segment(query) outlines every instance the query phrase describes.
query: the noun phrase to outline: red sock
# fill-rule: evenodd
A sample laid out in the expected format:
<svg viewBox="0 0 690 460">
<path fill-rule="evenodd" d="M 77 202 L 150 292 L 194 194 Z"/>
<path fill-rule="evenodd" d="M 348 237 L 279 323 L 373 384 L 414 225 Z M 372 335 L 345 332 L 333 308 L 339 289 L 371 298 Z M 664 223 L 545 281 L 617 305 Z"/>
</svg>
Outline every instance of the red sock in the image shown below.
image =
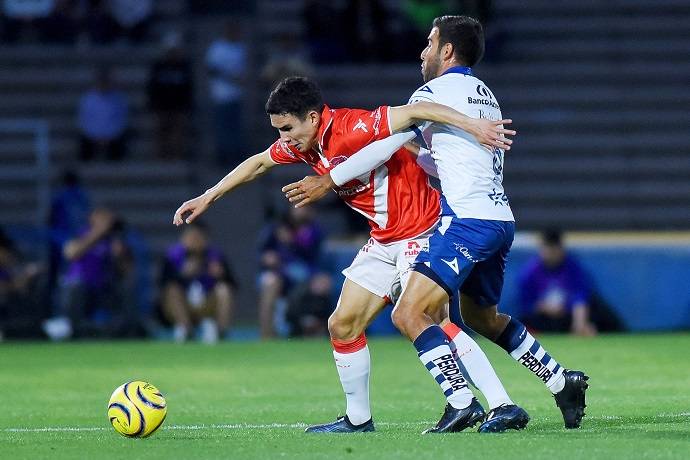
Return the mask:
<svg viewBox="0 0 690 460">
<path fill-rule="evenodd" d="M 451 341 L 462 331 L 460 327 L 459 327 L 455 324 L 451 322 L 450 322 L 445 325 L 442 328 L 449 340 L 451 340 Z"/>
<path fill-rule="evenodd" d="M 348 353 L 354 353 L 364 348 L 367 344 L 366 338 L 364 332 L 360 336 L 352 340 L 346 341 L 342 341 L 335 339 L 331 338 L 331 342 L 335 351 L 339 353 L 347 354 Z"/>
</svg>

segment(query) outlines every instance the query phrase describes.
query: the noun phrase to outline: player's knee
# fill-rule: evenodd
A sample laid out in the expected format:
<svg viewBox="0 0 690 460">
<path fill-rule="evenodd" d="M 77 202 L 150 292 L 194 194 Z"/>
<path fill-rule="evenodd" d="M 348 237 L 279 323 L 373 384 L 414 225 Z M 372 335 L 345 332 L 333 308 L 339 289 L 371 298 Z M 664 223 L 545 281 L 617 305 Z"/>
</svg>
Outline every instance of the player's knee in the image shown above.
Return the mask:
<svg viewBox="0 0 690 460">
<path fill-rule="evenodd" d="M 357 323 L 355 315 L 342 314 L 336 310 L 328 319 L 328 328 L 331 338 L 338 340 L 348 340 L 353 339 L 360 335 L 363 332 Z"/>
<path fill-rule="evenodd" d="M 405 302 L 401 299 L 395 307 L 392 312 L 391 317 L 393 323 L 403 334 L 408 330 L 411 319 L 411 316 L 413 312 L 409 304 Z"/>
<path fill-rule="evenodd" d="M 505 325 L 509 319 L 506 315 L 500 314 L 495 307 L 489 307 L 482 309 L 473 309 L 468 315 L 463 309 L 463 320 L 469 327 L 488 339 L 494 340 L 505 327 Z"/>
</svg>

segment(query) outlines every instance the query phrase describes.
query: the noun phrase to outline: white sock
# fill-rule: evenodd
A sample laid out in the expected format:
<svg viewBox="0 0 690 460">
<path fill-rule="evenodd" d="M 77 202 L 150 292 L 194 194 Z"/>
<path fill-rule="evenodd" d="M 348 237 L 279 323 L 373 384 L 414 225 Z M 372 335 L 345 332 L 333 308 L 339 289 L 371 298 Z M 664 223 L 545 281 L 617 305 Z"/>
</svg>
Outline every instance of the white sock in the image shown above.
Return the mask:
<svg viewBox="0 0 690 460">
<path fill-rule="evenodd" d="M 512 317 L 503 333 L 497 338 L 495 342 L 507 351 L 511 356 L 544 382 L 548 389 L 554 394 L 560 392 L 566 383 L 563 375 L 564 369 L 560 365 L 541 345 L 527 330 L 524 325 Z"/>
<path fill-rule="evenodd" d="M 352 352 L 342 353 L 343 349 L 334 342 L 334 347 L 342 351 L 333 351 L 336 366 L 346 398 L 346 414 L 351 423 L 355 425 L 359 425 L 364 423 L 371 419 L 371 413 L 369 401 L 369 390 L 370 356 L 368 347 L 365 340 L 364 347 Z"/>
<path fill-rule="evenodd" d="M 451 342 L 456 348 L 459 361 L 464 370 L 465 375 L 476 388 L 483 393 L 491 409 L 504 405 L 510 405 L 515 404 L 508 395 L 506 391 L 485 354 L 474 340 L 467 334 L 455 325 L 450 323 L 444 327 L 444 331 Z"/>
</svg>

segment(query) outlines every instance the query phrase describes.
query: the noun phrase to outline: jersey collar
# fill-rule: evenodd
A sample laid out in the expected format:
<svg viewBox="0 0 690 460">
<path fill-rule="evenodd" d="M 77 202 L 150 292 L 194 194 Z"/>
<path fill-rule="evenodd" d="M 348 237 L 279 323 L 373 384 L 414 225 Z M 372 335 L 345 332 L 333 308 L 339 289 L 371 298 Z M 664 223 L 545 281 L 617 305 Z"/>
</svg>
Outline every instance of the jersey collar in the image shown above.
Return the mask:
<svg viewBox="0 0 690 460">
<path fill-rule="evenodd" d="M 461 66 L 453 66 L 455 67 L 451 67 L 441 74 L 444 75 L 452 73 L 457 73 L 469 76 L 473 76 L 471 67 Z"/>
<path fill-rule="evenodd" d="M 334 110 L 329 108 L 326 104 L 321 113 L 321 119 L 317 135 L 318 144 L 319 148 L 323 151 L 323 145 L 325 136 L 327 132 L 331 126 L 333 122 L 333 116 Z"/>
</svg>

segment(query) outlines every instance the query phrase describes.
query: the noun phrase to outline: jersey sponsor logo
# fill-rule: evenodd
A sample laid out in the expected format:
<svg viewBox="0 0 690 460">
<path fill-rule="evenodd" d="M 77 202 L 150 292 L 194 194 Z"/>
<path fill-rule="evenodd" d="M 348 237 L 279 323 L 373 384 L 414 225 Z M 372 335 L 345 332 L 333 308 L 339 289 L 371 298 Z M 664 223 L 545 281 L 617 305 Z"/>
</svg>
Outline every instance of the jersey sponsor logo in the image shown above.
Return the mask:
<svg viewBox="0 0 690 460">
<path fill-rule="evenodd" d="M 454 245 L 455 249 L 459 252 L 469 261 L 473 263 L 478 263 L 479 261 L 478 259 L 474 258 L 470 252 L 470 250 L 462 244 L 460 243 L 454 243 Z"/>
<path fill-rule="evenodd" d="M 467 100 L 468 104 L 482 105 L 486 105 L 496 109 L 500 110 L 500 106 L 495 102 L 489 99 L 476 98 L 470 97 L 468 96 Z"/>
<path fill-rule="evenodd" d="M 488 88 L 480 84 L 481 85 L 477 85 L 476 90 L 477 94 L 481 96 L 490 98 L 495 100 L 495 98 L 491 92 Z"/>
<path fill-rule="evenodd" d="M 370 188 L 370 184 L 363 184 L 355 179 L 352 181 L 345 184 L 341 187 L 336 190 L 339 197 L 350 197 L 362 193 Z M 353 182 L 357 182 L 358 183 L 348 187 L 348 183 L 349 184 Z"/>
<path fill-rule="evenodd" d="M 406 257 L 413 257 L 417 256 L 420 252 L 421 246 L 415 241 L 408 241 L 407 245 L 407 249 L 404 253 L 405 258 Z"/>
<path fill-rule="evenodd" d="M 552 371 L 547 368 L 547 366 L 542 363 L 533 355 L 528 351 L 527 351 L 517 360 L 521 363 L 532 372 L 545 383 L 547 383 L 553 375 Z"/>
<path fill-rule="evenodd" d="M 455 258 L 450 261 L 441 258 L 441 262 L 442 261 L 452 269 L 456 274 L 457 275 L 459 275 L 459 270 L 457 258 Z"/>
<path fill-rule="evenodd" d="M 368 133 L 368 130 L 366 125 L 360 118 L 353 128 L 352 130 L 353 132 L 357 130 L 358 129 L 360 129 L 366 133 Z"/>
<path fill-rule="evenodd" d="M 374 135 L 378 136 L 380 132 L 380 125 L 382 117 L 381 109 L 380 107 L 374 112 L 373 117 L 374 115 L 374 121 L 373 125 Z M 366 133 L 366 128 L 365 131 Z"/>
<path fill-rule="evenodd" d="M 493 153 L 493 171 L 496 176 L 501 176 L 503 172 L 503 151 L 497 147 L 494 147 L 492 151 Z M 498 179 L 494 178 L 494 182 Z"/>
</svg>

